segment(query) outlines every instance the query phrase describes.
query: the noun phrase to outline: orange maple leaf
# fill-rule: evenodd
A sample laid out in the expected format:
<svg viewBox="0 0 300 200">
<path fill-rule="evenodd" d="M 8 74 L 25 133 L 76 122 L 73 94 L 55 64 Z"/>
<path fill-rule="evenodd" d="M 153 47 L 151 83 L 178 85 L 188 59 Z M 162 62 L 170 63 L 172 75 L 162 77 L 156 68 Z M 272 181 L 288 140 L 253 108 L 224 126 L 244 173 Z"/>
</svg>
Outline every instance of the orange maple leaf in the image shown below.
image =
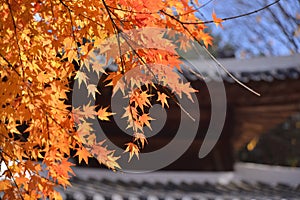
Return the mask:
<svg viewBox="0 0 300 200">
<path fill-rule="evenodd" d="M 164 93 L 160 93 L 159 91 L 157 92 L 158 96 L 157 101 L 160 101 L 162 105 L 163 109 L 164 108 L 164 104 L 166 104 L 168 108 L 169 106 L 167 100 L 167 98 L 170 98 Z"/>
<path fill-rule="evenodd" d="M 78 148 L 76 154 L 75 153 L 74 157 L 77 156 L 78 156 L 79 162 L 80 164 L 82 161 L 83 159 L 87 165 L 88 163 L 88 157 L 92 156 L 90 154 L 86 149 L 87 148 Z"/>
<path fill-rule="evenodd" d="M 145 114 L 145 113 L 139 117 L 139 122 L 141 127 L 143 127 L 144 123 L 147 127 L 149 127 L 150 130 L 152 130 L 150 123 L 150 120 L 155 120 L 148 115 L 150 114 Z"/>
<path fill-rule="evenodd" d="M 125 152 L 129 152 L 129 158 L 128 162 L 132 159 L 133 155 L 136 155 L 139 160 L 139 149 L 137 145 L 131 142 L 128 143 L 124 145 L 127 145 L 127 147 L 124 152 L 125 154 Z"/>
<path fill-rule="evenodd" d="M 144 106 L 150 106 L 151 104 L 148 98 L 154 95 L 151 95 L 147 94 L 147 91 L 140 92 L 138 91 L 134 91 L 132 95 L 131 94 L 130 104 L 133 103 L 134 103 L 135 107 L 137 108 L 137 107 L 141 108 L 142 111 L 144 111 Z"/>
<path fill-rule="evenodd" d="M 200 32 L 198 33 L 206 48 L 208 48 L 208 45 L 212 45 L 212 40 L 213 40 L 211 36 L 209 34 L 202 31 L 198 31 Z"/>
<path fill-rule="evenodd" d="M 219 26 L 220 24 L 221 29 L 223 27 L 221 23 L 222 22 L 224 21 L 220 18 L 217 18 L 215 11 L 213 11 L 212 16 L 214 22 L 216 26 Z"/>
</svg>

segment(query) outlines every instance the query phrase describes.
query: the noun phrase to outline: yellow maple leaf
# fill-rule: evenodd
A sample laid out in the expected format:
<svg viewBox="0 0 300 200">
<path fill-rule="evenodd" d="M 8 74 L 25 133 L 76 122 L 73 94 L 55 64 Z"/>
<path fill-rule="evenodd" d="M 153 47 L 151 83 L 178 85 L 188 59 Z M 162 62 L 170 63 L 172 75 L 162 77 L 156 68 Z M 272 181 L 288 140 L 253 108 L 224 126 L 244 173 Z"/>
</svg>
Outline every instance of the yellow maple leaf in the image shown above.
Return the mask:
<svg viewBox="0 0 300 200">
<path fill-rule="evenodd" d="M 142 148 L 144 148 L 144 144 L 147 143 L 148 143 L 148 142 L 144 134 L 142 133 L 137 132 L 135 133 L 134 134 L 134 138 L 135 136 L 134 141 L 140 141 L 142 146 Z"/>
<path fill-rule="evenodd" d="M 116 113 L 107 112 L 108 107 L 103 108 L 101 107 L 98 111 L 97 113 L 98 117 L 100 120 L 109 121 L 109 118 L 108 117 L 113 115 Z"/>
<path fill-rule="evenodd" d="M 87 87 L 88 92 L 88 96 L 92 95 L 95 100 L 96 93 L 100 94 L 100 93 L 97 88 L 97 85 L 93 84 L 89 84 Z"/>
<path fill-rule="evenodd" d="M 79 85 L 78 87 L 80 88 L 82 82 L 84 82 L 86 86 L 87 84 L 87 82 L 88 78 L 85 73 L 81 71 L 77 71 L 76 75 L 74 79 L 78 79 Z"/>
</svg>

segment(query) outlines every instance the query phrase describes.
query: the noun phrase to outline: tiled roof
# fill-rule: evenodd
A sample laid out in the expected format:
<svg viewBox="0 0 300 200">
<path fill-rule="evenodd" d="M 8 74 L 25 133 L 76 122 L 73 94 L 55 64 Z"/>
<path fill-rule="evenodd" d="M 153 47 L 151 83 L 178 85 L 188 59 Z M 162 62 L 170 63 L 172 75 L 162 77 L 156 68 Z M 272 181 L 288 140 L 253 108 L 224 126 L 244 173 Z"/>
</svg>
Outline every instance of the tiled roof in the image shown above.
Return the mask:
<svg viewBox="0 0 300 200">
<path fill-rule="evenodd" d="M 252 199 L 261 200 L 268 199 L 272 200 L 281 199 L 300 199 L 300 169 L 275 166 L 262 165 L 250 163 L 237 163 L 233 172 L 207 172 L 165 171 L 141 174 L 115 173 L 106 170 L 79 168 L 73 169 L 78 176 L 71 179 L 72 187 L 60 191 L 64 199 L 69 200 L 234 200 L 248 200 Z"/>
<path fill-rule="evenodd" d="M 233 58 L 219 59 L 218 60 L 226 69 L 242 82 L 257 81 L 268 81 L 290 79 L 298 79 L 300 76 L 300 54 L 296 54 L 289 56 L 265 57 L 261 57 L 248 59 L 237 59 Z M 192 68 L 195 72 L 200 74 L 208 80 L 212 79 L 216 80 L 219 75 L 225 80 L 229 82 L 233 82 L 233 80 L 221 69 L 212 60 L 208 60 L 199 58 L 195 60 L 190 60 L 188 66 Z M 188 70 L 184 69 L 186 77 L 191 80 L 196 80 L 197 76 L 192 73 Z"/>
<path fill-rule="evenodd" d="M 225 184 L 204 182 L 200 183 L 195 182 L 189 183 L 184 182 L 178 183 L 169 182 L 165 183 L 157 182 L 152 183 L 145 181 L 141 182 L 103 179 L 99 180 L 91 178 L 86 180 L 78 178 L 74 178 L 72 181 L 72 187 L 62 192 L 64 199 L 69 200 L 139 200 L 185 200 L 192 200 L 196 199 L 207 200 L 227 200 L 239 199 L 241 200 L 246 199 L 274 199 L 272 200 L 281 199 L 300 199 L 300 187 L 293 187 L 283 184 L 278 184 L 274 186 L 264 183 L 258 182 L 254 184 L 246 181 L 242 181 L 238 183 L 232 182 Z"/>
</svg>

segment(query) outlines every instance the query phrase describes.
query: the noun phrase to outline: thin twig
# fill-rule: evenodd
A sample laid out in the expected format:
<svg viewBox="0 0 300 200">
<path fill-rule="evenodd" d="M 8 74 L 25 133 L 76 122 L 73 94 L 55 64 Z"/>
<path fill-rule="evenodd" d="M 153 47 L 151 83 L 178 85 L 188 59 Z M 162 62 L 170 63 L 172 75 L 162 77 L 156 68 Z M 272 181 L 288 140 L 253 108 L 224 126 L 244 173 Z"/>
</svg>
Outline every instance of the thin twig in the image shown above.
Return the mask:
<svg viewBox="0 0 300 200">
<path fill-rule="evenodd" d="M 132 13 L 137 14 L 151 14 L 149 15 L 153 14 L 157 14 L 157 12 L 145 12 L 137 11 L 122 9 L 123 8 L 118 8 L 107 5 L 107 7 L 113 9 L 114 10 L 118 10 L 119 11 Z"/>
<path fill-rule="evenodd" d="M 129 42 L 130 41 L 134 43 L 136 43 L 135 42 L 123 35 L 123 33 L 116 24 L 111 16 L 110 17 L 110 18 L 113 24 L 116 29 L 119 29 L 118 32 L 120 34 L 132 51 L 138 58 L 148 70 L 151 74 L 155 80 L 157 84 L 159 84 L 159 80 L 157 78 L 155 74 L 145 61 L 133 47 Z M 178 101 L 176 101 L 175 97 L 167 90 L 163 88 L 163 89 L 170 97 L 179 107 L 184 113 L 186 113 L 188 117 L 195 121 L 195 119 L 182 107 Z M 101 1 L 107 6 L 107 12 L 110 13 L 110 11 L 104 0 Z"/>
<path fill-rule="evenodd" d="M 0 57 L 2 57 L 2 58 L 7 64 L 10 68 L 12 68 L 15 73 L 20 77 L 21 77 L 21 75 L 16 69 L 5 57 L 6 56 L 3 56 L 0 52 Z"/>
<path fill-rule="evenodd" d="M 24 200 L 23 196 L 22 195 L 21 191 L 17 183 L 16 182 L 12 172 L 9 168 L 8 162 L 6 160 L 3 155 L 3 153 L 7 155 L 4 151 L 0 151 L 0 153 L 2 160 L 6 166 L 7 169 L 10 175 L 12 180 L 16 187 L 18 191 L 18 194 L 22 200 Z"/>
<path fill-rule="evenodd" d="M 222 17 L 222 21 L 226 21 L 235 19 L 243 17 L 254 14 L 270 7 L 271 6 L 280 2 L 280 0 L 277 0 L 259 9 L 246 13 L 239 15 L 223 18 Z M 207 24 L 214 23 L 214 20 L 205 21 L 195 22 L 183 22 L 185 21 L 176 20 L 182 24 Z M 163 13 L 165 13 L 164 11 Z"/>
<path fill-rule="evenodd" d="M 184 16 L 194 12 L 198 11 L 202 8 L 206 6 L 212 2 L 213 1 L 215 0 L 210 0 L 200 6 L 198 7 L 197 7 L 191 11 L 181 14 L 178 15 L 180 16 Z M 193 1 L 191 4 L 194 5 Z"/>
<path fill-rule="evenodd" d="M 69 15 L 71 28 L 71 33 L 76 46 L 76 50 L 78 59 L 78 63 L 79 61 L 80 55 L 79 50 L 79 46 L 77 42 L 77 41 L 73 28 L 75 27 L 73 23 L 72 14 L 71 15 L 72 11 L 71 8 L 67 5 L 61 0 L 58 1 L 67 9 Z M 80 66 L 80 63 L 79 64 Z"/>
<path fill-rule="evenodd" d="M 104 0 L 103 3 L 105 7 L 107 12 L 109 13 L 110 19 L 114 27 L 115 34 L 117 38 L 118 47 L 119 51 L 120 60 L 121 64 L 121 74 L 124 74 L 125 72 L 125 63 L 123 59 L 121 46 L 120 35 L 118 35 L 122 32 L 114 22 L 113 18 L 112 20 L 111 12 L 109 8 L 106 4 Z M 113 13 L 114 16 L 118 19 L 116 15 Z M 119 21 L 121 22 L 120 18 Z"/>
<path fill-rule="evenodd" d="M 182 24 L 180 20 L 179 20 L 173 16 L 165 12 L 162 12 L 167 16 L 168 16 L 173 19 L 180 23 L 185 30 L 199 45 L 203 47 L 203 48 L 213 61 L 227 74 L 235 81 L 240 85 L 251 92 L 258 96 L 260 96 L 260 94 L 255 91 L 241 82 L 228 71 L 213 55 L 202 45 L 189 30 L 185 25 L 186 24 Z"/>
<path fill-rule="evenodd" d="M 23 62 L 21 56 L 21 49 L 19 43 L 19 41 L 17 33 L 17 27 L 13 14 L 11 6 L 8 0 L 6 0 L 6 2 L 8 6 L 10 13 L 13 24 L 14 29 L 14 33 L 17 46 L 18 50 L 19 57 L 22 70 L 22 76 L 24 80 L 24 75 Z"/>
</svg>

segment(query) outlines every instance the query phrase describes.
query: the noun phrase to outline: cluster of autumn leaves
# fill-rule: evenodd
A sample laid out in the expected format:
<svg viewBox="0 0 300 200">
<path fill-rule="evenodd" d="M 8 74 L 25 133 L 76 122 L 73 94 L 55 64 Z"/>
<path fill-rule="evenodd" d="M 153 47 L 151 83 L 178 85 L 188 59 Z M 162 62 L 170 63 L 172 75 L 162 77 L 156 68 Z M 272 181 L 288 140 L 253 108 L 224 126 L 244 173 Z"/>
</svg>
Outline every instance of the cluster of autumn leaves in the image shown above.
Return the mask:
<svg viewBox="0 0 300 200">
<path fill-rule="evenodd" d="M 92 126 L 85 119 L 96 115 L 100 120 L 108 120 L 113 113 L 109 112 L 108 108 L 100 105 L 89 105 L 72 109 L 69 102 L 73 80 L 78 78 L 81 87 L 87 87 L 89 94 L 96 98 L 97 84 L 89 84 L 89 77 L 76 67 L 90 66 L 89 70 L 99 74 L 106 74 L 107 86 L 111 86 L 116 90 L 122 91 L 129 100 L 128 106 L 125 110 L 124 116 L 127 120 L 134 133 L 133 141 L 128 143 L 125 151 L 129 152 L 131 158 L 134 154 L 138 155 L 139 150 L 146 142 L 146 137 L 143 133 L 143 127 L 150 127 L 151 116 L 143 108 L 152 106 L 148 98 L 152 95 L 148 88 L 156 86 L 152 74 L 156 75 L 160 85 L 171 88 L 172 93 L 189 96 L 194 91 L 188 83 L 180 82 L 180 78 L 175 69 L 180 70 L 180 59 L 175 53 L 176 45 L 169 42 L 163 36 L 164 32 L 141 32 L 134 36 L 135 41 L 128 39 L 129 33 L 125 34 L 126 30 L 148 27 L 165 28 L 175 31 L 202 42 L 207 46 L 212 43 L 212 38 L 206 33 L 204 24 L 194 14 L 195 10 L 190 5 L 188 0 L 151 1 L 141 0 L 108 0 L 94 1 L 90 0 L 70 1 L 59 0 L 45 1 L 21 0 L 1 0 L 0 7 L 2 15 L 0 21 L 0 103 L 0 162 L 5 168 L 1 169 L 0 180 L 0 191 L 4 192 L 3 199 L 36 199 L 40 198 L 61 199 L 60 195 L 55 189 L 56 185 L 70 186 L 69 180 L 73 172 L 71 168 L 74 164 L 69 161 L 69 157 L 78 157 L 80 163 L 83 159 L 88 164 L 88 157 L 95 156 L 99 162 L 113 169 L 120 168 L 117 161 L 119 155 L 114 155 L 114 150 L 109 150 L 104 141 L 97 142 L 94 134 L 90 132 Z M 168 106 L 168 100 L 172 99 L 172 95 L 162 91 L 158 91 L 156 100 L 164 106 Z M 91 62 L 94 50 L 99 50 L 107 59 L 103 63 Z M 107 73 L 104 67 L 112 57 L 119 68 L 113 72 Z M 134 50 L 133 46 L 137 45 L 144 47 L 150 44 L 156 45 L 156 48 Z M 184 49 L 189 47 L 188 40 L 178 39 L 179 46 Z M 131 70 L 140 67 L 149 73 L 130 74 Z M 126 83 L 121 79 L 125 74 L 130 83 Z M 80 123 L 79 129 L 74 129 L 74 123 Z M 152 68 L 150 63 L 154 63 L 160 67 Z M 145 89 L 140 89 L 143 84 L 150 85 Z M 107 40 L 110 36 L 114 40 Z M 70 153 L 75 150 L 74 156 Z M 137 146 L 137 140 L 141 145 Z"/>
</svg>

